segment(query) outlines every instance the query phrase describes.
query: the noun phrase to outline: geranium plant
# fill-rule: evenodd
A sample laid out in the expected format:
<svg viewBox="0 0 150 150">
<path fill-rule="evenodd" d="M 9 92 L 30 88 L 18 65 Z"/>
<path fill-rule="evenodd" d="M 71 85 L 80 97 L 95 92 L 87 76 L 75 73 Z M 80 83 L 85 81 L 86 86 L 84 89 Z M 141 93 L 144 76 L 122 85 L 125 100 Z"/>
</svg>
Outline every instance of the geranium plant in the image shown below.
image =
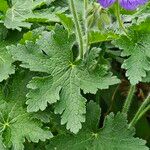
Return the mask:
<svg viewBox="0 0 150 150">
<path fill-rule="evenodd" d="M 150 20 L 150 4 L 148 0 L 44 0 L 0 0 L 0 150 L 104 150 L 148 150 L 150 145 L 150 119 L 149 115 L 150 105 L 150 30 L 149 26 Z"/>
</svg>

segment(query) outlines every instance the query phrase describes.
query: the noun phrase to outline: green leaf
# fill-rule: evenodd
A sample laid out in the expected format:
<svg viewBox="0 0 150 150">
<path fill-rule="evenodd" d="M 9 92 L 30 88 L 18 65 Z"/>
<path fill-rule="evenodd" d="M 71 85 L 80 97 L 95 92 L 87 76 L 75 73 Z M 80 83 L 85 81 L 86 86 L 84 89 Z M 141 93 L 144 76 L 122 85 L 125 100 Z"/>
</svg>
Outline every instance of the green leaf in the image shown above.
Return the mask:
<svg viewBox="0 0 150 150">
<path fill-rule="evenodd" d="M 41 28 L 37 28 L 33 30 L 31 30 L 24 34 L 22 39 L 21 39 L 19 43 L 21 44 L 25 44 L 27 40 L 28 41 L 31 41 L 36 42 L 36 41 L 42 33 L 43 32 L 45 28 L 43 27 L 39 27 Z"/>
<path fill-rule="evenodd" d="M 70 16 L 63 13 L 59 14 L 56 15 L 59 17 L 60 21 L 68 32 L 70 33 L 68 34 L 72 34 L 74 29 L 74 26 L 72 18 Z"/>
<path fill-rule="evenodd" d="M 8 31 L 4 25 L 0 23 L 0 40 L 3 40 L 7 37 Z"/>
<path fill-rule="evenodd" d="M 62 114 L 61 119 L 61 124 L 66 124 L 68 129 L 76 134 L 82 126 L 81 123 L 85 121 L 85 117 L 84 115 L 86 112 L 85 105 L 86 99 L 82 96 L 80 91 L 81 89 L 86 93 L 95 93 L 99 89 L 105 89 L 114 84 L 119 83 L 119 80 L 110 73 L 107 67 L 96 60 L 100 53 L 99 49 L 92 50 L 91 53 L 97 53 L 95 54 L 91 54 L 88 56 L 94 55 L 92 60 L 88 58 L 84 60 L 76 61 L 73 60 L 73 55 L 72 48 L 75 42 L 75 38 L 73 34 L 69 36 L 67 31 L 62 28 L 62 26 L 56 25 L 55 31 L 49 32 L 44 32 L 40 39 L 39 39 L 35 45 L 33 42 L 29 42 L 25 45 L 21 45 L 15 46 L 13 45 L 8 48 L 12 54 L 14 59 L 22 62 L 21 66 L 29 69 L 33 71 L 37 71 L 46 73 L 52 76 L 36 77 L 30 82 L 28 86 L 31 90 L 27 96 L 28 112 L 34 112 L 39 110 L 43 110 L 47 107 L 47 103 L 52 104 L 56 102 L 55 107 L 55 113 Z M 96 62 L 93 67 L 93 63 L 94 59 Z M 92 62 L 92 69 L 90 68 Z"/>
<path fill-rule="evenodd" d="M 33 7 L 35 8 L 40 7 L 46 4 L 46 5 L 50 5 L 51 3 L 55 1 L 56 0 L 35 0 L 33 3 Z"/>
<path fill-rule="evenodd" d="M 28 18 L 26 17 L 32 13 L 32 5 L 33 1 L 31 0 L 12 0 L 12 6 L 11 8 L 7 10 L 6 15 L 4 22 L 4 24 L 7 28 L 16 29 L 20 31 L 22 26 L 23 27 L 30 28 L 31 25 L 32 24 L 24 21 Z"/>
<path fill-rule="evenodd" d="M 32 78 L 35 75 L 29 71 L 23 70 L 17 68 L 15 74 L 14 74 L 9 78 L 10 79 L 6 81 L 3 88 L 3 92 L 5 96 L 5 100 L 8 101 L 12 100 L 13 102 L 16 98 L 16 100 L 22 102 L 22 104 L 24 104 L 26 100 L 26 96 L 28 89 L 26 87 L 28 83 Z"/>
<path fill-rule="evenodd" d="M 37 1 L 29 0 L 12 0 L 12 7 L 7 10 L 6 15 L 4 21 L 4 25 L 9 29 L 16 29 L 20 31 L 22 27 L 26 28 L 30 28 L 32 24 L 32 22 L 59 22 L 59 21 L 58 17 L 54 14 L 59 12 L 61 13 L 67 10 L 65 8 L 61 10 L 57 10 L 53 12 L 52 11 L 51 9 L 46 9 L 35 11 L 33 10 L 40 5 L 44 4 L 47 2 L 44 0 Z"/>
<path fill-rule="evenodd" d="M 12 80 L 5 83 L 3 87 L 1 84 L 0 91 L 0 138 L 0 149 L 3 145 L 4 146 L 4 150 L 6 150 L 9 148 L 11 148 L 15 150 L 23 150 L 24 148 L 23 142 L 24 143 L 27 139 L 30 143 L 31 141 L 37 143 L 40 141 L 38 140 L 44 141 L 52 137 L 52 133 L 50 131 L 42 129 L 42 125 L 41 122 L 36 119 L 34 119 L 34 114 L 28 113 L 27 113 L 25 105 L 24 105 L 26 97 L 25 98 L 26 92 L 25 87 L 27 83 L 27 80 L 29 80 L 29 75 L 31 79 L 31 74 L 30 72 L 21 70 L 16 73 L 11 79 Z"/>
<path fill-rule="evenodd" d="M 100 117 L 101 113 L 101 109 L 100 109 L 99 105 L 92 101 L 91 101 L 87 103 L 87 108 L 86 121 L 83 125 L 83 127 L 82 131 L 89 130 L 87 131 L 93 130 L 93 132 L 96 132 L 97 131 L 97 127 L 99 126 Z"/>
<path fill-rule="evenodd" d="M 143 7 L 143 8 L 138 11 L 133 15 L 131 16 L 133 20 L 134 17 L 134 22 L 132 22 L 138 25 L 141 24 L 141 23 L 146 21 L 146 19 L 149 19 L 150 15 L 150 5 L 148 4 L 144 6 Z"/>
<path fill-rule="evenodd" d="M 118 35 L 112 32 L 102 33 L 98 31 L 90 31 L 89 34 L 89 42 L 90 44 L 102 42 L 109 41 L 113 40 L 118 38 Z"/>
<path fill-rule="evenodd" d="M 149 83 L 150 81 L 150 70 L 148 73 L 147 71 L 146 77 L 143 78 L 142 82 L 144 82 Z"/>
<path fill-rule="evenodd" d="M 103 128 L 99 129 L 98 128 L 100 110 L 98 105 L 92 102 L 90 102 L 87 107 L 87 119 L 83 126 L 84 126 L 82 130 L 76 135 L 69 134 L 63 135 L 65 134 L 59 135 L 57 136 L 52 139 L 46 148 L 51 150 L 57 150 L 55 149 L 62 150 L 112 150 L 127 150 L 125 149 L 132 150 L 148 150 L 149 148 L 145 146 L 145 141 L 138 138 L 133 137 L 135 133 L 133 127 L 132 129 L 128 129 L 128 127 L 126 117 L 124 114 L 119 113 L 116 115 L 112 114 L 112 113 L 105 118 L 104 124 Z"/>
<path fill-rule="evenodd" d="M 149 62 L 150 54 L 150 34 L 148 33 L 144 33 L 141 31 L 137 32 L 132 32 L 132 34 L 130 34 L 130 39 L 125 36 L 120 36 L 122 37 L 114 42 L 113 42 L 115 46 L 119 47 L 122 51 L 122 56 L 124 57 L 128 57 L 124 62 L 122 66 L 122 68 L 126 69 L 127 70 L 126 75 L 132 84 L 134 85 L 140 82 L 140 80 L 141 82 L 143 77 L 146 77 L 146 72 L 150 70 L 150 60 Z"/>
<path fill-rule="evenodd" d="M 66 8 L 58 8 L 60 7 L 54 9 L 54 10 L 51 8 L 42 9 L 38 10 L 34 10 L 33 13 L 27 16 L 28 18 L 27 17 L 26 21 L 33 23 L 39 22 L 44 23 L 42 22 L 47 23 L 56 22 L 60 22 L 60 20 L 58 16 L 57 15 L 57 14 L 62 13 L 63 13 L 68 9 Z"/>
<path fill-rule="evenodd" d="M 3 144 L 2 140 L 3 140 L 2 136 L 0 136 L 0 148 L 1 150 L 5 150 L 4 144 Z"/>
<path fill-rule="evenodd" d="M 9 76 L 10 75 L 14 73 L 15 73 L 15 69 L 14 65 L 11 64 L 14 62 L 14 61 L 11 56 L 8 52 L 6 48 L 7 42 L 1 41 L 0 44 L 0 82 L 7 79 Z"/>
<path fill-rule="evenodd" d="M 5 0 L 1 0 L 0 3 L 0 11 L 2 11 L 4 13 L 7 11 L 8 7 L 7 1 Z"/>
<path fill-rule="evenodd" d="M 34 119 L 32 119 L 32 115 L 28 114 L 25 109 L 21 108 L 23 107 L 14 102 L 9 102 L 11 103 L 4 103 L 0 105 L 0 110 L 1 108 L 0 115 L 1 113 L 0 124 L 1 134 L 3 137 L 3 142 L 4 142 L 6 147 L 8 147 L 13 146 L 11 147 L 15 150 L 23 150 L 24 148 L 23 144 L 25 140 L 25 138 L 30 141 L 38 143 L 37 142 L 40 140 L 44 141 L 49 138 L 53 136 L 52 135 L 49 131 L 45 131 L 42 129 L 41 128 L 41 123 Z M 4 133 L 6 134 L 4 137 Z M 9 129 L 9 133 L 8 131 Z"/>
<path fill-rule="evenodd" d="M 28 111 L 35 110 L 35 111 L 39 110 L 39 109 L 43 111 L 47 106 L 47 103 L 51 103 L 51 104 L 56 102 L 59 98 L 59 92 L 61 88 L 61 87 L 57 86 L 59 87 L 53 85 L 53 79 L 50 75 L 49 77 L 37 77 L 32 79 L 30 83 L 29 83 L 27 87 L 33 90 L 34 90 L 34 92 L 30 91 L 27 96 L 28 97 L 30 98 L 28 99 L 32 99 L 27 101 L 28 107 Z"/>
</svg>

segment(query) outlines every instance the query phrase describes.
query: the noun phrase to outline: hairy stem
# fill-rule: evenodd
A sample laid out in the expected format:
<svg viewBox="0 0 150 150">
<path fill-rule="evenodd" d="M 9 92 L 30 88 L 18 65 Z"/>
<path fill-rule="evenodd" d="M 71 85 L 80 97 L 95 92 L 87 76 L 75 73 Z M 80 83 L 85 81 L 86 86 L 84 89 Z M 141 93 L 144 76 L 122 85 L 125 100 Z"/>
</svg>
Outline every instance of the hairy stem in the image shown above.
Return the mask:
<svg viewBox="0 0 150 150">
<path fill-rule="evenodd" d="M 82 59 L 83 59 L 83 52 L 84 48 L 83 43 L 84 45 L 83 39 L 83 35 L 81 26 L 79 20 L 75 6 L 74 1 L 75 0 L 69 0 L 70 9 L 73 16 L 73 20 L 75 25 L 76 31 L 79 47 L 79 58 Z"/>
<path fill-rule="evenodd" d="M 120 6 L 118 1 L 117 0 L 116 9 L 116 15 L 120 28 L 124 31 L 127 36 L 128 34 L 128 33 L 122 21 L 120 11 Z"/>
<path fill-rule="evenodd" d="M 84 21 L 85 35 L 85 40 L 84 53 L 88 53 L 88 46 L 89 42 L 88 29 L 88 19 L 87 21 L 88 14 L 88 0 L 84 0 Z"/>
<path fill-rule="evenodd" d="M 149 110 L 150 110 L 150 93 L 148 96 L 144 101 L 140 107 L 132 120 L 129 125 L 129 128 L 133 126 L 135 126 L 135 125 L 142 116 Z"/>
<path fill-rule="evenodd" d="M 130 88 L 127 98 L 123 107 L 122 113 L 123 112 L 124 113 L 128 113 L 128 111 L 130 107 L 132 100 L 133 97 L 136 89 L 136 86 L 135 85 L 131 85 Z"/>
</svg>

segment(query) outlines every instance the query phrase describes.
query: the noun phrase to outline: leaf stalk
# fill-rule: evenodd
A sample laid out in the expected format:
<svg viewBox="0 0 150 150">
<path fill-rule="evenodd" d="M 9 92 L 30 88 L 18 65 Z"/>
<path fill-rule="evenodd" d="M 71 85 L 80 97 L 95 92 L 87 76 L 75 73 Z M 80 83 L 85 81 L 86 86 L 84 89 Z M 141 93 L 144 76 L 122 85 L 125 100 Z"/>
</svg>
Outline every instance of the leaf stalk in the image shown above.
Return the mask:
<svg viewBox="0 0 150 150">
<path fill-rule="evenodd" d="M 149 94 L 140 107 L 134 117 L 130 123 L 128 128 L 131 128 L 132 126 L 136 126 L 135 125 L 142 116 L 149 110 L 150 110 L 150 94 Z"/>
<path fill-rule="evenodd" d="M 127 114 L 129 110 L 133 97 L 136 89 L 136 85 L 131 85 L 130 88 L 128 95 L 125 101 L 125 103 L 123 107 L 122 112 Z"/>
</svg>

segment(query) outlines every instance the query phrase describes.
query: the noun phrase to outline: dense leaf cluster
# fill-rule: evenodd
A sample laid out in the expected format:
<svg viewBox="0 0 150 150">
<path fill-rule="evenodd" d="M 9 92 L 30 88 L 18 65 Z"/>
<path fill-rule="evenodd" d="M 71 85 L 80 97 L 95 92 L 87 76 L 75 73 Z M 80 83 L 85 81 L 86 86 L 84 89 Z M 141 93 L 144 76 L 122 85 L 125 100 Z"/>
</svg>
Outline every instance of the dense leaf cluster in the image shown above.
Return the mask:
<svg viewBox="0 0 150 150">
<path fill-rule="evenodd" d="M 143 84 L 145 88 L 136 89 L 141 91 L 143 98 L 149 92 L 150 72 L 150 29 L 148 28 L 150 21 L 150 3 L 133 12 L 128 12 L 121 9 L 123 23 L 128 33 L 124 33 L 119 26 L 115 17 L 116 11 L 115 6 L 105 10 L 94 0 L 89 0 L 87 12 L 83 11 L 84 4 L 82 0 L 75 0 L 76 16 L 74 17 L 69 6 L 69 1 L 49 0 L 1 0 L 0 3 L 0 150 L 6 150 L 10 149 L 17 150 L 83 150 L 147 150 L 146 141 L 136 137 L 134 127 L 129 128 L 128 121 L 132 120 L 134 109 L 128 115 L 121 112 L 122 103 L 125 98 L 122 94 L 127 92 L 121 89 L 128 89 L 125 82 L 133 86 Z M 80 56 L 80 42 L 83 43 L 83 57 Z M 120 91 L 116 97 L 120 101 L 114 104 L 115 95 L 119 88 Z M 77 29 L 75 21 L 76 17 L 81 25 Z M 82 42 L 78 32 L 81 28 Z M 148 139 L 150 137 L 146 132 Z"/>
</svg>

